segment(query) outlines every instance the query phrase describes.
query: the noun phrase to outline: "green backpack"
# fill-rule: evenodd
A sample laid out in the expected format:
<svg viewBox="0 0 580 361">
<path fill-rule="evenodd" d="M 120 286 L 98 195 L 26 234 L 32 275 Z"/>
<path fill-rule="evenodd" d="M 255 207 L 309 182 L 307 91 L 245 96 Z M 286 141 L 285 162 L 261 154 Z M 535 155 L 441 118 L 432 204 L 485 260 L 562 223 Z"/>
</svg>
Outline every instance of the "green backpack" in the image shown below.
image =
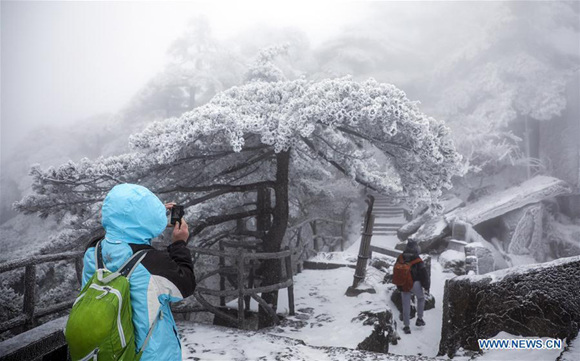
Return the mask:
<svg viewBox="0 0 580 361">
<path fill-rule="evenodd" d="M 97 269 L 95 273 L 83 288 L 74 303 L 65 328 L 65 335 L 72 361 L 99 360 L 117 360 L 128 361 L 139 360 L 144 349 L 151 335 L 156 322 L 151 327 L 141 349 L 137 353 L 136 349 L 130 297 L 130 289 L 129 278 L 134 270 L 146 255 L 146 250 L 137 252 L 130 258 L 115 272 L 108 271 L 103 262 L 101 240 L 95 248 L 95 256 L 97 263 Z"/>
</svg>

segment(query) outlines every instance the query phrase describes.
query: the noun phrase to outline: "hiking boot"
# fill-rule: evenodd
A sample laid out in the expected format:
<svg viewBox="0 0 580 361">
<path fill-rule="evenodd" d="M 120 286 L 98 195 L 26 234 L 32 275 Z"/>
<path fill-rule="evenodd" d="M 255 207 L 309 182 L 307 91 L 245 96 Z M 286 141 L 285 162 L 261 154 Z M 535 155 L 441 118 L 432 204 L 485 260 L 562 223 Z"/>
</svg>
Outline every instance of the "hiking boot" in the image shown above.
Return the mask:
<svg viewBox="0 0 580 361">
<path fill-rule="evenodd" d="M 403 331 L 406 334 L 411 334 L 411 330 L 409 326 L 404 326 Z"/>
<path fill-rule="evenodd" d="M 416 326 L 425 326 L 425 323 L 423 319 L 419 318 L 416 321 Z"/>
</svg>

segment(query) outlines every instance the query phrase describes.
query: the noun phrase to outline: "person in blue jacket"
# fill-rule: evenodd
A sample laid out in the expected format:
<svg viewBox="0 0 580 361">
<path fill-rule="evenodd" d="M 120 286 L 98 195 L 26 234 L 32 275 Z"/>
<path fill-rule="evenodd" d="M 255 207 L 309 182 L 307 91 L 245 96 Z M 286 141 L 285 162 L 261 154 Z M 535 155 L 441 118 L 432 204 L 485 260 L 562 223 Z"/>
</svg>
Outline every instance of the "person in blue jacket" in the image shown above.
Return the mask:
<svg viewBox="0 0 580 361">
<path fill-rule="evenodd" d="M 105 198 L 102 208 L 102 224 L 106 232 L 102 244 L 102 255 L 105 266 L 111 271 L 115 271 L 135 253 L 141 250 L 149 250 L 145 257 L 130 276 L 130 287 L 132 311 L 132 319 L 134 324 L 137 350 L 141 348 L 151 327 L 153 331 L 143 352 L 141 361 L 165 360 L 163 361 L 182 360 L 181 346 L 175 322 L 170 307 L 170 303 L 178 301 L 193 294 L 196 285 L 191 254 L 185 243 L 189 235 L 188 226 L 184 220 L 176 224 L 172 234 L 172 244 L 168 246 L 167 252 L 155 250 L 151 245 L 151 240 L 163 232 L 167 226 L 167 210 L 172 204 L 164 205 L 148 188 L 131 184 L 121 184 L 112 188 Z M 83 277 L 82 281 L 83 287 L 95 272 L 95 248 L 98 239 L 90 243 L 84 257 Z"/>
</svg>

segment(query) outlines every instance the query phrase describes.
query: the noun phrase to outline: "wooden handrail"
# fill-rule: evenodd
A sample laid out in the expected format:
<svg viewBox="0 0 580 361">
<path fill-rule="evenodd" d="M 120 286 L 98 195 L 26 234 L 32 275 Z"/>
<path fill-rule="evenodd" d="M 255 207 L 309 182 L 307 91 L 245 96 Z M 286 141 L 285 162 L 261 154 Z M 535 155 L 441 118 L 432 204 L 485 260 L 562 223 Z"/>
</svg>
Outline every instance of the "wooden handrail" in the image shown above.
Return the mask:
<svg viewBox="0 0 580 361">
<path fill-rule="evenodd" d="M 244 308 L 244 302 L 248 302 L 251 297 L 265 308 L 267 313 L 272 316 L 276 312 L 257 294 L 270 292 L 278 290 L 282 288 L 288 288 L 288 293 L 290 312 L 291 316 L 295 313 L 294 306 L 292 259 L 292 254 L 291 250 L 287 248 L 279 252 L 257 253 L 246 252 L 243 250 L 236 252 L 227 252 L 224 248 L 224 244 L 220 241 L 220 251 L 211 249 L 196 247 L 189 247 L 195 252 L 205 255 L 219 257 L 218 269 L 209 272 L 200 276 L 200 280 L 205 280 L 211 276 L 220 275 L 220 290 L 215 290 L 198 286 L 194 295 L 197 300 L 208 310 L 218 316 L 227 320 L 232 323 L 237 324 L 240 329 L 246 328 L 246 324 Z M 273 285 L 254 287 L 252 283 L 246 287 L 244 280 L 244 270 L 245 264 L 260 259 L 282 259 L 286 275 L 286 279 Z M 225 313 L 205 300 L 202 294 L 220 297 L 220 306 L 225 307 L 225 296 L 238 296 L 238 315 L 237 319 Z M 226 290 L 223 268 L 232 269 L 237 269 L 237 284 L 234 289 Z M 236 261 L 234 266 L 225 267 L 225 258 L 232 258 Z M 279 319 L 275 315 L 274 320 L 279 323 Z"/>
<path fill-rule="evenodd" d="M 27 266 L 32 265 L 36 265 L 49 262 L 64 260 L 80 257 L 84 256 L 84 252 L 67 252 L 55 254 L 44 255 L 34 256 L 0 264 L 0 273 L 2 273 Z"/>
<path fill-rule="evenodd" d="M 27 328 L 34 326 L 36 319 L 68 309 L 72 306 L 74 299 L 69 300 L 44 308 L 37 310 L 35 302 L 36 294 L 36 266 L 45 263 L 73 259 L 75 260 L 75 270 L 79 284 L 82 276 L 82 265 L 80 266 L 84 252 L 64 252 L 64 253 L 34 256 L 0 264 L 0 274 L 21 268 L 25 268 L 24 277 L 24 292 L 22 314 L 15 317 L 0 324 L 0 333 L 10 330 L 17 327 L 24 326 Z"/>
</svg>

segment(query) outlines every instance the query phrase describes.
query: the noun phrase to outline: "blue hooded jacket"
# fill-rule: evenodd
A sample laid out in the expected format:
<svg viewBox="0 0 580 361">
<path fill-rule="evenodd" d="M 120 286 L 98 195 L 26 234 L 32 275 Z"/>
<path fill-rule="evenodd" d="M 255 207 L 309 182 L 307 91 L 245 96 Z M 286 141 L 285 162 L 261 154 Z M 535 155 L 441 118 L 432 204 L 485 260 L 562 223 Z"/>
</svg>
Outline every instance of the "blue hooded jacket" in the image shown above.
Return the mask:
<svg viewBox="0 0 580 361">
<path fill-rule="evenodd" d="M 106 268 L 111 271 L 115 271 L 137 251 L 148 250 L 147 254 L 130 277 L 130 289 L 137 350 L 141 348 L 149 331 L 150 327 L 154 326 L 153 332 L 143 352 L 142 361 L 164 360 L 168 361 L 181 360 L 181 347 L 174 319 L 170 309 L 170 302 L 175 302 L 191 295 L 195 288 L 195 280 L 191 255 L 185 244 L 185 240 L 171 243 L 166 253 L 151 248 L 151 240 L 161 234 L 167 225 L 166 207 L 148 188 L 131 184 L 121 184 L 116 186 L 107 194 L 102 207 L 102 223 L 106 233 L 102 243 L 102 256 Z M 84 254 L 83 287 L 96 271 L 94 251 L 97 241 L 93 241 Z"/>
</svg>

